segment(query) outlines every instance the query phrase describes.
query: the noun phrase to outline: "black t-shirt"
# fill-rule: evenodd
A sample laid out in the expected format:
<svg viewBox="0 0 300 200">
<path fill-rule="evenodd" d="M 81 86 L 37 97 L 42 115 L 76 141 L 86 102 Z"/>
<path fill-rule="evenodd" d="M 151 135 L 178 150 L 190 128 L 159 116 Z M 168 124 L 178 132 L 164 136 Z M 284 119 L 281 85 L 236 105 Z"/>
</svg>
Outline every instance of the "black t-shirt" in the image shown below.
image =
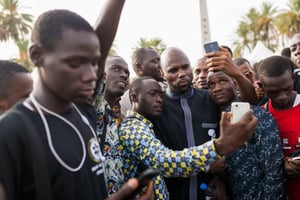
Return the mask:
<svg viewBox="0 0 300 200">
<path fill-rule="evenodd" d="M 32 137 L 31 134 L 37 134 L 37 137 L 40 141 L 41 147 L 47 163 L 51 188 L 54 200 L 65 200 L 69 199 L 76 200 L 101 200 L 107 197 L 103 174 L 102 165 L 97 160 L 99 157 L 95 154 L 94 137 L 88 125 L 84 123 L 80 115 L 73 108 L 60 115 L 69 120 L 79 131 L 83 139 L 86 152 L 86 156 L 82 168 L 76 172 L 71 172 L 62 166 L 53 155 L 50 150 L 44 125 L 38 113 L 30 110 L 21 103 L 13 108 L 13 110 L 20 110 L 34 125 L 38 133 L 32 133 L 27 130 L 23 120 L 15 113 L 9 112 L 0 118 L 0 179 L 6 191 L 8 200 L 23 199 L 36 199 L 36 189 L 33 174 L 33 165 L 30 159 L 32 155 L 28 149 L 28 141 Z M 83 149 L 81 140 L 74 130 L 68 125 L 60 119 L 49 114 L 45 114 L 50 130 L 53 145 L 55 150 L 65 163 L 75 169 L 80 163 L 83 157 Z M 92 128 L 95 128 L 96 116 L 92 107 L 86 103 L 78 106 L 83 115 L 89 120 Z"/>
</svg>

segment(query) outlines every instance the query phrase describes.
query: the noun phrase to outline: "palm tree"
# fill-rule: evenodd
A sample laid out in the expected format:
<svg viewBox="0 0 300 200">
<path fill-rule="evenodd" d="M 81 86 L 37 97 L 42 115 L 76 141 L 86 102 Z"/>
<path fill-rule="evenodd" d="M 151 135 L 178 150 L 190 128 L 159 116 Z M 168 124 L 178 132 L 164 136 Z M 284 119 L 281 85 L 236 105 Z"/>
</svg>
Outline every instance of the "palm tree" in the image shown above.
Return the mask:
<svg viewBox="0 0 300 200">
<path fill-rule="evenodd" d="M 19 12 L 23 8 L 20 4 L 18 0 L 0 0 L 0 5 L 2 8 L 0 11 L 0 42 L 5 42 L 12 39 L 18 47 L 19 51 L 19 58 L 14 58 L 13 61 L 17 62 L 22 65 L 31 70 L 33 66 L 29 59 L 28 54 L 29 40 L 26 38 L 31 30 L 31 26 L 33 19 L 33 15 Z"/>
<path fill-rule="evenodd" d="M 155 49 L 160 53 L 162 53 L 166 48 L 166 46 L 162 39 L 158 38 L 153 38 L 148 40 L 145 38 L 140 38 L 140 39 L 137 43 L 137 45 L 136 45 L 131 49 L 135 50 L 139 48 L 146 47 L 151 47 Z"/>
<path fill-rule="evenodd" d="M 282 10 L 276 17 L 276 22 L 275 24 L 280 34 L 282 35 L 283 45 L 284 47 L 284 45 L 288 39 L 292 37 L 294 34 L 300 30 L 300 0 L 290 0 L 288 7 L 289 9 Z"/>
<path fill-rule="evenodd" d="M 254 8 L 250 8 L 248 12 L 239 23 L 237 31 L 236 30 L 237 39 L 233 41 L 233 48 L 236 56 L 242 54 L 246 48 L 250 53 L 254 47 L 255 47 L 258 41 L 262 42 L 271 50 L 275 53 L 278 43 L 278 39 L 277 39 L 279 35 L 275 25 L 274 15 L 278 12 L 276 7 L 269 3 L 263 2 L 260 11 Z"/>
<path fill-rule="evenodd" d="M 32 62 L 30 61 L 28 53 L 29 44 L 29 40 L 22 38 L 15 41 L 15 42 L 18 47 L 19 51 L 19 58 L 13 58 L 12 60 L 20 64 L 26 68 L 31 72 L 34 66 Z"/>
<path fill-rule="evenodd" d="M 273 7 L 273 5 L 269 3 L 263 3 L 262 6 L 262 11 L 260 14 L 258 21 L 259 29 L 258 27 L 259 33 L 259 40 L 263 42 L 266 46 L 267 47 L 274 52 L 276 51 L 278 44 L 278 40 L 279 34 L 275 25 L 275 16 L 278 12 L 277 8 L 275 7 Z"/>
<path fill-rule="evenodd" d="M 0 12 L 0 41 L 8 41 L 10 38 L 14 40 L 17 40 L 24 37 L 24 36 L 30 32 L 31 28 L 31 24 L 33 20 L 33 16 L 31 14 L 21 13 L 19 11 L 22 7 L 19 2 L 18 0 L 0 0 L 0 7 L 1 5 L 2 9 Z"/>
</svg>

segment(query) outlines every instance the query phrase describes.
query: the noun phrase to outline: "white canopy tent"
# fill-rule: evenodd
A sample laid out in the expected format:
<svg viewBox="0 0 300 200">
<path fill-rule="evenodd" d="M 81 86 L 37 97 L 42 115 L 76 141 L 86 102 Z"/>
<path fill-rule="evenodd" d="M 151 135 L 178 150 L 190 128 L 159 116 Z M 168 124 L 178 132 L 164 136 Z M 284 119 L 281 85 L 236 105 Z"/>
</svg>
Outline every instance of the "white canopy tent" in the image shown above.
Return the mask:
<svg viewBox="0 0 300 200">
<path fill-rule="evenodd" d="M 251 52 L 249 56 L 247 56 L 247 58 L 251 63 L 252 64 L 253 64 L 260 61 L 261 60 L 265 58 L 276 54 L 273 52 L 268 48 L 260 41 L 256 43 L 256 45 L 252 52 Z"/>
</svg>

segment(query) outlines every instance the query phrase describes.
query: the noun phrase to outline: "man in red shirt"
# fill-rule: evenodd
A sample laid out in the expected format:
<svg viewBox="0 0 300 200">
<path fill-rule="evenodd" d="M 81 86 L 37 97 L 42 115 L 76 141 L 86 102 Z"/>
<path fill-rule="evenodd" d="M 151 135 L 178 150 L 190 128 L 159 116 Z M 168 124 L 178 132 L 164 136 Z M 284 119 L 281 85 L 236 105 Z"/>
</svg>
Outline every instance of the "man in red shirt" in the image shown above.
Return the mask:
<svg viewBox="0 0 300 200">
<path fill-rule="evenodd" d="M 291 157 L 293 157 L 292 153 L 300 149 L 300 125 L 299 121 L 300 113 L 300 96 L 297 92 L 293 90 L 294 81 L 293 70 L 293 64 L 291 60 L 285 57 L 277 56 L 272 56 L 263 60 L 259 65 L 257 71 L 265 92 L 270 100 L 264 105 L 273 116 L 277 122 L 279 129 L 285 157 L 284 162 L 284 169 L 287 177 L 286 188 L 290 200 L 294 200 L 299 199 L 300 193 L 299 186 L 300 188 L 300 160 L 296 160 Z"/>
</svg>

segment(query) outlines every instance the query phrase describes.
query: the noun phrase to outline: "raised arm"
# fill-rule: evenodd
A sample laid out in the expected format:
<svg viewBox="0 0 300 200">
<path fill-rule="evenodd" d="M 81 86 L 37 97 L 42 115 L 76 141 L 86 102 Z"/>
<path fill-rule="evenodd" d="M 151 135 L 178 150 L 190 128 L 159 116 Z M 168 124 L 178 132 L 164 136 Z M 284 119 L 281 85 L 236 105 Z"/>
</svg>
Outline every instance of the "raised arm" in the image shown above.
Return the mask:
<svg viewBox="0 0 300 200">
<path fill-rule="evenodd" d="M 258 101 L 254 86 L 253 85 L 247 78 L 244 74 L 243 75 L 233 61 L 229 54 L 225 48 L 220 47 L 221 51 L 220 52 L 216 52 L 208 53 L 205 55 L 208 59 L 206 59 L 207 66 L 209 67 L 209 71 L 222 71 L 234 78 L 237 82 L 238 86 L 240 90 L 240 94 L 239 98 L 243 101 L 246 101 L 252 104 L 256 105 Z"/>
<path fill-rule="evenodd" d="M 126 0 L 106 0 L 103 6 L 96 22 L 95 29 L 97 35 L 100 41 L 101 58 L 99 62 L 99 64 L 98 77 L 102 77 L 103 72 L 105 60 L 108 54 L 114 40 L 117 30 L 121 14 L 125 1 Z"/>
</svg>

